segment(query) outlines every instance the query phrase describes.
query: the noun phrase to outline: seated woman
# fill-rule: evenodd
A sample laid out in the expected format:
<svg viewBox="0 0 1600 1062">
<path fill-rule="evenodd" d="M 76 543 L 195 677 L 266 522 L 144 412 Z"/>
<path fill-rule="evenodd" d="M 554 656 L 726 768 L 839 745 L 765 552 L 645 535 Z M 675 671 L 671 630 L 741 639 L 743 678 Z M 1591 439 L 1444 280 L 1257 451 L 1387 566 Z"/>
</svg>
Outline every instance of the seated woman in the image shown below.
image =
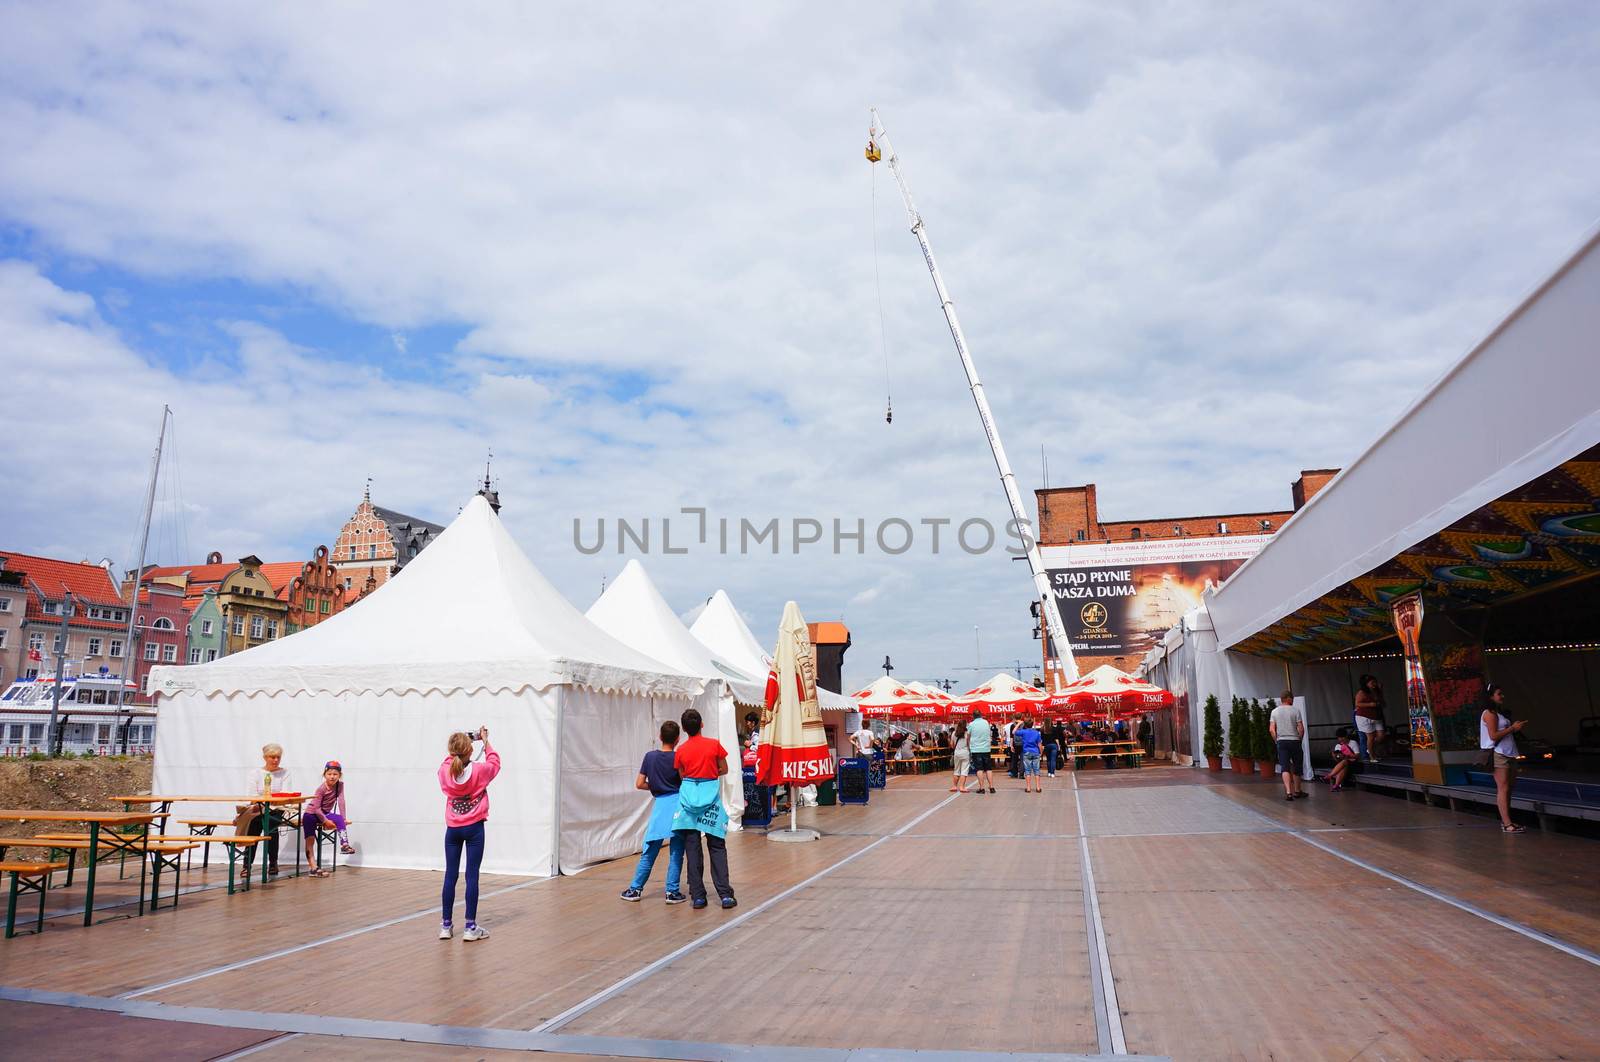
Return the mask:
<svg viewBox="0 0 1600 1062">
<path fill-rule="evenodd" d="M 1359 759 L 1359 750 L 1349 728 L 1340 728 L 1337 732 L 1335 744 L 1333 750 L 1334 764 L 1324 777 L 1330 786 L 1330 791 L 1338 791 L 1343 788 L 1344 780 Z"/>
</svg>

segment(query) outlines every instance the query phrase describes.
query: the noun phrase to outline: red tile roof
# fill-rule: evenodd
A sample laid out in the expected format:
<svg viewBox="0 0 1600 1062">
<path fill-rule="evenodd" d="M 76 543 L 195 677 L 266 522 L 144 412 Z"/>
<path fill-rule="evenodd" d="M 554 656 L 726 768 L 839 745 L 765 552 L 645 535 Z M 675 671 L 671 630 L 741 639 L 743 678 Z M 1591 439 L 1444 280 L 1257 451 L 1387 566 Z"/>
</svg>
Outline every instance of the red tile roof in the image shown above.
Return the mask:
<svg viewBox="0 0 1600 1062">
<path fill-rule="evenodd" d="M 219 584 L 229 573 L 239 567 L 237 561 L 215 564 L 202 564 L 155 567 L 147 568 L 144 576 L 141 582 L 149 582 L 157 578 L 170 578 L 187 575 L 188 586 L 192 588 L 198 583 L 204 586 Z"/>
<path fill-rule="evenodd" d="M 263 563 L 260 567 L 260 571 L 267 580 L 276 596 L 283 597 L 284 591 L 291 580 L 302 573 L 306 562 L 275 562 Z"/>
<path fill-rule="evenodd" d="M 52 600 L 59 600 L 69 589 L 77 600 L 95 604 L 120 604 L 121 600 L 110 573 L 99 565 L 46 558 L 24 554 L 0 551 L 0 557 L 5 557 L 5 568 L 24 572 L 32 588 Z"/>
</svg>

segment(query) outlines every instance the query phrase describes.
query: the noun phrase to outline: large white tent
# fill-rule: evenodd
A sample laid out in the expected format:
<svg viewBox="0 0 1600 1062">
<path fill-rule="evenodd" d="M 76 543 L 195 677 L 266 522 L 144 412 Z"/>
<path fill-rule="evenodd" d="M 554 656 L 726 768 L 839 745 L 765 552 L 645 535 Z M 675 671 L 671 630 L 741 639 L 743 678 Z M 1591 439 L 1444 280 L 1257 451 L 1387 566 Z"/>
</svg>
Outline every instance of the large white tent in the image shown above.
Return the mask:
<svg viewBox="0 0 1600 1062">
<path fill-rule="evenodd" d="M 765 670 L 753 674 L 718 656 L 694 636 L 668 604 L 638 559 L 630 559 L 617 577 L 587 611 L 587 618 L 618 640 L 675 669 L 706 680 L 705 688 L 694 702 L 704 721 L 706 735 L 719 740 L 730 753 L 730 772 L 723 778 L 722 797 L 730 818 L 730 828 L 737 828 L 745 805 L 738 734 L 737 702 L 758 707 L 764 699 Z M 641 756 L 652 744 L 639 749 Z"/>
<path fill-rule="evenodd" d="M 773 666 L 772 656 L 755 637 L 727 593 L 719 588 L 708 601 L 689 631 L 718 657 L 751 674 L 766 676 Z M 853 712 L 857 710 L 855 700 L 818 686 L 818 701 L 820 710 Z"/>
<path fill-rule="evenodd" d="M 205 665 L 153 668 L 149 687 L 158 694 L 162 728 L 152 783 L 156 793 L 236 794 L 267 741 L 281 743 L 293 788 L 310 793 L 326 759 L 342 761 L 361 865 L 432 869 L 440 866 L 444 803 L 435 778 L 450 732 L 487 725 L 504 767 L 492 788 L 485 871 L 542 875 L 572 871 L 637 850 L 649 808 L 633 787 L 641 750 L 651 746 L 659 719 L 674 718 L 705 688 L 703 679 L 675 671 L 603 632 L 569 604 L 524 555 L 484 499 L 478 496 L 431 546 L 367 599 L 308 630 Z M 207 815 L 232 809 L 185 806 L 184 811 Z"/>
</svg>

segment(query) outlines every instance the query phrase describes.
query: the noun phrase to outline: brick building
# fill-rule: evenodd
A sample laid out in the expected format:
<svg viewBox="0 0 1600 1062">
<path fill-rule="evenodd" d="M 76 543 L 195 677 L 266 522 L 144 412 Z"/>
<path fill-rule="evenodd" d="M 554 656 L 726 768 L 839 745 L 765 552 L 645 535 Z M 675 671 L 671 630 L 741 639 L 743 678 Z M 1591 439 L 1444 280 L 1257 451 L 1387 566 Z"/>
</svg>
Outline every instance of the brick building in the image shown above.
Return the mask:
<svg viewBox="0 0 1600 1062">
<path fill-rule="evenodd" d="M 331 562 L 348 599 L 353 601 L 386 581 L 443 532 L 443 527 L 425 520 L 373 505 L 368 491 L 355 511 L 342 527 L 333 547 Z"/>
<path fill-rule="evenodd" d="M 1206 585 L 1218 585 L 1338 473 L 1337 469 L 1304 470 L 1291 486 L 1291 509 L 1282 510 L 1106 520 L 1098 510 L 1095 484 L 1035 491 L 1040 541 L 1079 669 L 1083 672 L 1105 663 L 1132 672 L 1153 639 L 1198 603 Z M 1046 638 L 1046 659 L 1051 655 Z"/>
<path fill-rule="evenodd" d="M 1291 486 L 1292 508 L 1288 510 L 1194 516 L 1175 516 L 1105 521 L 1099 515 L 1095 484 L 1036 490 L 1040 546 L 1068 545 L 1077 542 L 1121 542 L 1166 538 L 1272 534 L 1338 473 L 1338 469 L 1303 470 Z"/>
<path fill-rule="evenodd" d="M 315 550 L 311 559 L 302 563 L 286 562 L 263 564 L 262 569 L 278 598 L 286 603 L 285 634 L 292 634 L 338 614 L 355 595 L 354 591 L 347 594 L 340 574 L 329 560 L 329 548 L 320 544 Z"/>
<path fill-rule="evenodd" d="M 120 676 L 124 665 L 128 612 L 106 566 L 81 562 L 71 562 L 17 553 L 0 553 L 0 573 L 10 573 L 0 580 L 0 617 L 11 617 L 4 621 L 5 647 L 0 650 L 0 667 L 7 682 L 19 677 L 54 676 L 58 654 L 64 653 L 63 670 L 68 675 L 95 674 L 103 666 Z M 61 644 L 62 605 L 68 591 L 74 595 L 65 646 Z"/>
<path fill-rule="evenodd" d="M 167 584 L 151 583 L 140 588 L 133 651 L 135 681 L 138 692 L 134 700 L 139 703 L 148 703 L 145 680 L 151 668 L 157 664 L 168 665 L 185 663 L 188 659 L 188 643 L 189 619 L 184 592 L 181 588 Z M 125 582 L 124 593 L 128 590 L 131 580 Z"/>
</svg>

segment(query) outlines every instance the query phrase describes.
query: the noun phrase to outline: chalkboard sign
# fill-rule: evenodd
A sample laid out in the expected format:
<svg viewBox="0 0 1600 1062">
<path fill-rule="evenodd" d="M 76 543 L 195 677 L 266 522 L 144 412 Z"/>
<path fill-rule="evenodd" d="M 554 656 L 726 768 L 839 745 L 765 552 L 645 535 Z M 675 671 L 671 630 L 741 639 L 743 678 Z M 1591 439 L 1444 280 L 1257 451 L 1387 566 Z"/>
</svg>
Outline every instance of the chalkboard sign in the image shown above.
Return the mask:
<svg viewBox="0 0 1600 1062">
<path fill-rule="evenodd" d="M 745 827 L 764 827 L 770 824 L 774 816 L 772 787 L 756 784 L 756 769 L 746 767 L 742 771 L 745 799 L 745 809 L 741 821 Z"/>
<path fill-rule="evenodd" d="M 870 789 L 870 760 L 866 757 L 840 758 L 837 762 L 837 777 L 836 781 L 839 804 L 868 804 Z"/>
<path fill-rule="evenodd" d="M 871 788 L 885 789 L 887 785 L 887 769 L 885 756 L 879 751 L 874 751 L 870 759 L 869 768 L 869 784 Z"/>
</svg>

